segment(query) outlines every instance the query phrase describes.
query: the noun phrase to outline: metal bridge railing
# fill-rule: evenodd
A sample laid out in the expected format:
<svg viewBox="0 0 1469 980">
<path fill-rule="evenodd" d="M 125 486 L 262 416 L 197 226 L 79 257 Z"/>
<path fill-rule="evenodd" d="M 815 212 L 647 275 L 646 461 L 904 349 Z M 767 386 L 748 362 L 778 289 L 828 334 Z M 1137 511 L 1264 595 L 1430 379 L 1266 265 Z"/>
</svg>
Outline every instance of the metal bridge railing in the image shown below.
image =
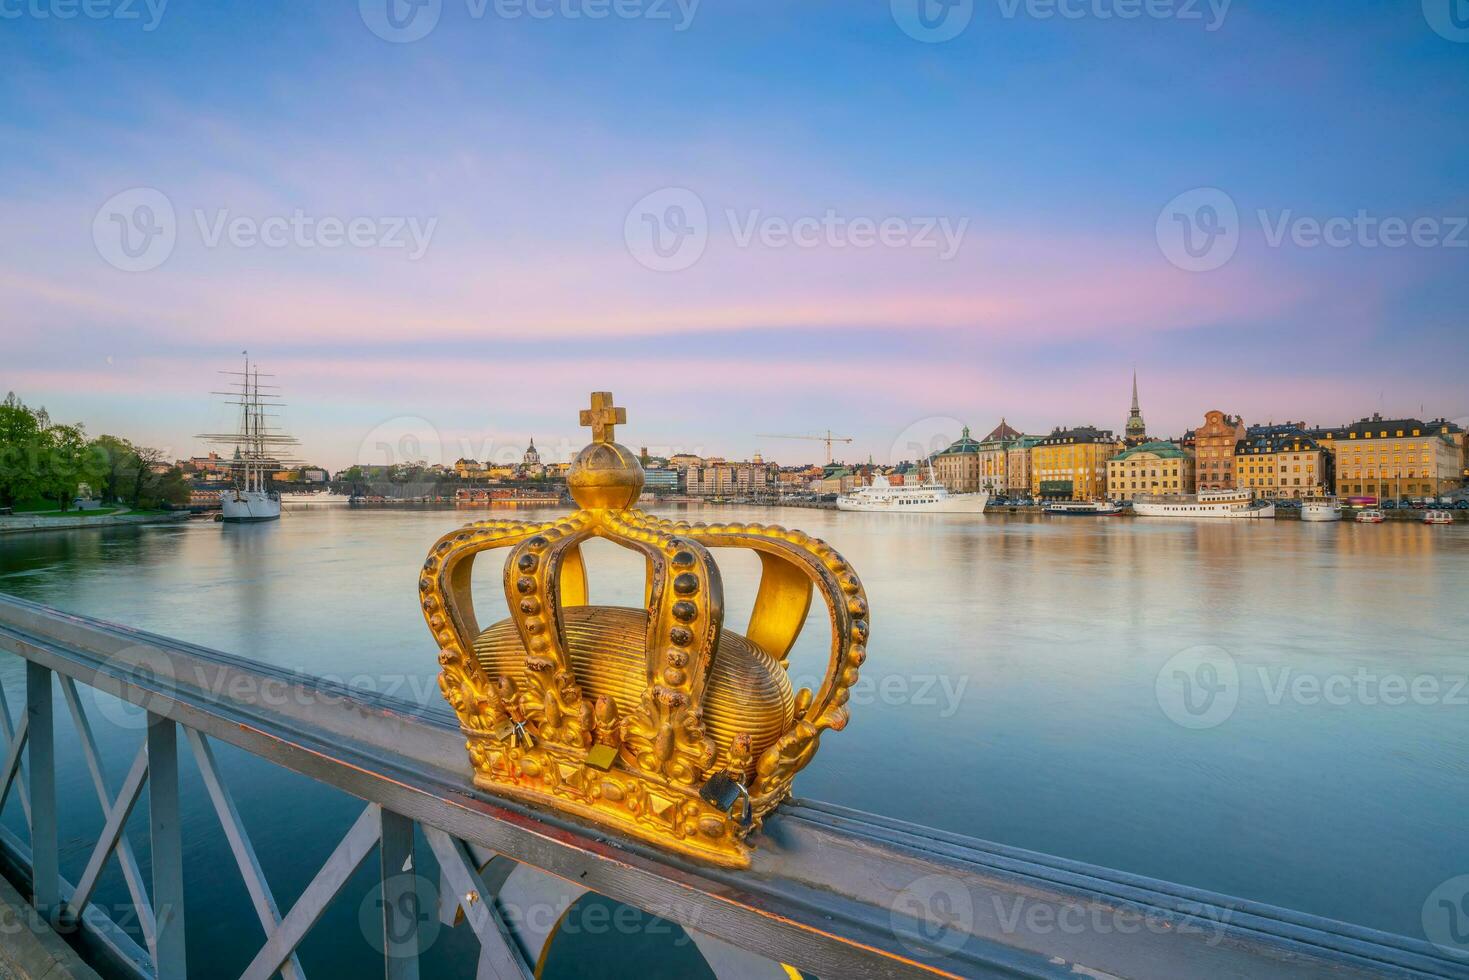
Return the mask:
<svg viewBox="0 0 1469 980">
<path fill-rule="evenodd" d="M 191 753 L 245 885 L 264 938 L 244 977 L 304 976 L 295 951 L 350 876 L 377 851 L 384 911 L 384 976 L 418 977 L 419 923 L 390 922 L 420 828 L 440 868 L 440 919 L 466 918 L 479 943 L 477 977 L 532 977 L 556 926 L 516 911 L 553 898 L 560 908 L 588 890 L 683 925 L 716 977 L 786 977 L 783 963 L 827 977 L 971 976 L 1282 977 L 1469 977 L 1469 963 L 1431 944 L 814 802 L 794 801 L 769 818 L 750 870 L 708 868 L 472 789 L 462 737 L 449 714 L 135 630 L 67 614 L 19 599 L 0 598 L 0 648 L 25 659 L 24 712 L 14 718 L 0 688 L 0 809 L 14 792 L 24 811 L 28 841 L 0 828 L 0 864 L 45 915 L 108 972 L 137 977 L 183 978 L 188 963 L 179 770 L 180 753 Z M 282 911 L 268 883 L 213 750 L 219 740 L 361 799 L 363 810 L 293 905 Z M 76 738 L 105 820 L 84 870 L 74 884 L 62 878 L 57 838 L 57 738 Z M 147 709 L 146 736 L 115 793 L 78 694 L 80 683 Z M 143 941 L 139 943 L 91 900 L 103 867 L 115 860 L 121 868 Z M 151 880 L 146 881 L 123 827 L 147 789 Z M 70 732 L 58 724 L 58 705 L 70 716 Z M 207 969 L 205 954 L 194 951 L 195 971 Z"/>
</svg>

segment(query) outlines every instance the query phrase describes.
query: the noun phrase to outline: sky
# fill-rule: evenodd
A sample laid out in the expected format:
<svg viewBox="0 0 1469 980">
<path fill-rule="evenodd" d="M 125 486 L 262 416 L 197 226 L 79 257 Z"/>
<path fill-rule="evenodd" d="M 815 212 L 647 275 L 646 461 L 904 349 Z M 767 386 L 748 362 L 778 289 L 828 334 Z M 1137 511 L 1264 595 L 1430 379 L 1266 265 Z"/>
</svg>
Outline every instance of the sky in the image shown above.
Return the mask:
<svg viewBox="0 0 1469 980">
<path fill-rule="evenodd" d="M 1369 413 L 1469 417 L 1469 108 L 1469 27 L 1444 0 L 831 0 L 325 0 L 320 3 L 0 0 L 0 386 L 64 419 L 188 455 L 204 450 L 193 434 L 231 425 L 216 371 L 237 369 L 244 349 L 282 386 L 284 425 L 322 465 L 517 457 L 532 435 L 547 459 L 565 459 L 589 438 L 575 423 L 590 390 L 612 390 L 630 419 L 617 438 L 634 447 L 799 462 L 822 459 L 821 444 L 772 437 L 830 430 L 850 438 L 837 456 L 893 462 L 1002 419 L 1028 433 L 1086 424 L 1122 431 L 1135 369 L 1150 432 L 1174 437 L 1216 408 L 1256 421 L 1346 422 Z"/>
</svg>

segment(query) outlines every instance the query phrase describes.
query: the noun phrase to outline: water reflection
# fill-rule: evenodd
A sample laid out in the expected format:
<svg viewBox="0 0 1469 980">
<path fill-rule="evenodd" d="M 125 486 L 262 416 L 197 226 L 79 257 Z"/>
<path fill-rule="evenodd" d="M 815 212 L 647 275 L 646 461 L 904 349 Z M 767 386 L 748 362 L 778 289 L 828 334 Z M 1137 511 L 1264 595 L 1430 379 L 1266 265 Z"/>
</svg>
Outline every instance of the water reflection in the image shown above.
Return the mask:
<svg viewBox="0 0 1469 980">
<path fill-rule="evenodd" d="M 1273 692 L 1302 674 L 1325 678 L 1362 669 L 1449 678 L 1464 675 L 1469 527 L 1241 522 L 867 515 L 807 510 L 695 510 L 694 517 L 793 524 L 832 542 L 860 571 L 874 612 L 872 638 L 849 729 L 825 739 L 820 757 L 798 780 L 797 792 L 961 832 L 1416 935 L 1423 898 L 1445 877 L 1469 871 L 1469 844 L 1460 826 L 1469 801 L 1463 747 L 1469 743 L 1469 709 L 1448 704 L 1306 704 Z M 28 536 L 0 541 L 0 590 L 278 664 L 437 701 L 434 655 L 415 598 L 416 569 L 437 535 L 468 518 L 444 511 L 359 511 L 318 508 L 266 525 L 125 528 Z M 309 873 L 291 855 L 300 846 L 323 857 L 350 816 L 337 804 L 278 806 L 315 797 L 268 766 L 244 762 L 241 787 L 263 859 L 289 877 Z M 1223 648 L 1240 666 L 1239 704 L 1224 724 L 1190 731 L 1170 721 L 1155 699 L 1158 671 L 1176 652 L 1202 645 Z M 587 545 L 595 601 L 639 604 L 643 584 L 636 560 L 603 541 Z M 757 560 L 721 552 L 731 629 L 744 626 L 758 579 Z M 792 673 L 813 682 L 826 667 L 826 613 L 818 607 L 792 656 Z M 474 585 L 482 624 L 505 615 L 496 562 Z M 96 722 L 119 774 L 138 733 Z M 14 663 L 0 668 L 13 702 L 19 689 Z M 200 832 L 213 841 L 208 809 L 197 810 Z"/>
</svg>

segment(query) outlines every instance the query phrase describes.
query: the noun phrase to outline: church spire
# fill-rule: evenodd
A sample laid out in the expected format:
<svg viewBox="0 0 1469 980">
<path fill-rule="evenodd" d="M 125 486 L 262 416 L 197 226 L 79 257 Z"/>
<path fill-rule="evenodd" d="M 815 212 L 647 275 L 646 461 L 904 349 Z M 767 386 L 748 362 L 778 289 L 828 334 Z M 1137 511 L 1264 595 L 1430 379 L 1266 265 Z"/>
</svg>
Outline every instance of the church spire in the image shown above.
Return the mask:
<svg viewBox="0 0 1469 980">
<path fill-rule="evenodd" d="M 1133 376 L 1131 409 L 1125 428 L 1125 440 L 1128 445 L 1133 446 L 1139 445 L 1147 441 L 1146 427 L 1141 413 L 1139 400 L 1136 369 L 1134 369 Z"/>
</svg>

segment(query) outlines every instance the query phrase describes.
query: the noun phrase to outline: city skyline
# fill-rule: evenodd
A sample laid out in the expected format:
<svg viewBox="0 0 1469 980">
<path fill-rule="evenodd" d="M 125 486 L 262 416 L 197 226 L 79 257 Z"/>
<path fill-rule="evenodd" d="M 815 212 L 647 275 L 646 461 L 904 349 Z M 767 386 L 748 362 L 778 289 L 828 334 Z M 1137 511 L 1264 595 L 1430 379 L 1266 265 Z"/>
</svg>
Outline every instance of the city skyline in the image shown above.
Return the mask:
<svg viewBox="0 0 1469 980">
<path fill-rule="evenodd" d="M 1469 84 L 1469 61 L 1414 5 L 1387 8 L 1362 1 L 1264 10 L 1226 4 L 1221 20 L 1046 18 L 979 4 L 963 32 L 939 44 L 911 36 L 886 5 L 814 4 L 773 16 L 750 4 L 699 5 L 688 23 L 477 17 L 451 3 L 425 38 L 384 40 L 353 4 L 260 19 L 250 5 L 166 9 L 157 23 L 25 17 L 8 22 L 0 45 L 14 84 L 32 94 L 0 109 L 9 151 L 0 163 L 6 388 L 96 432 L 123 431 L 184 456 L 212 421 L 206 393 L 244 347 L 279 377 L 291 406 L 286 423 L 323 462 L 349 463 L 364 439 L 394 418 L 423 418 L 455 445 L 477 446 L 490 433 L 579 445 L 574 414 L 589 389 L 614 389 L 630 408 L 631 442 L 789 456 L 755 433 L 831 430 L 858 437 L 849 455 L 882 459 L 910 426 L 938 416 L 986 426 L 1005 416 L 1031 430 L 1086 423 L 1122 431 L 1134 365 L 1151 430 L 1179 434 L 1212 407 L 1249 417 L 1337 424 L 1368 414 L 1469 416 L 1461 365 L 1469 356 L 1469 248 L 1460 247 L 1469 141 L 1455 100 Z M 1180 222 L 1201 235 L 1198 259 L 1167 237 Z M 1087 67 L 1106 56 L 1139 68 L 1101 76 Z M 1238 212 L 1217 250 L 1210 228 L 1224 209 Z M 1408 226 L 1407 243 L 1387 244 L 1392 220 Z M 961 99 L 977 85 L 996 98 Z"/>
</svg>

